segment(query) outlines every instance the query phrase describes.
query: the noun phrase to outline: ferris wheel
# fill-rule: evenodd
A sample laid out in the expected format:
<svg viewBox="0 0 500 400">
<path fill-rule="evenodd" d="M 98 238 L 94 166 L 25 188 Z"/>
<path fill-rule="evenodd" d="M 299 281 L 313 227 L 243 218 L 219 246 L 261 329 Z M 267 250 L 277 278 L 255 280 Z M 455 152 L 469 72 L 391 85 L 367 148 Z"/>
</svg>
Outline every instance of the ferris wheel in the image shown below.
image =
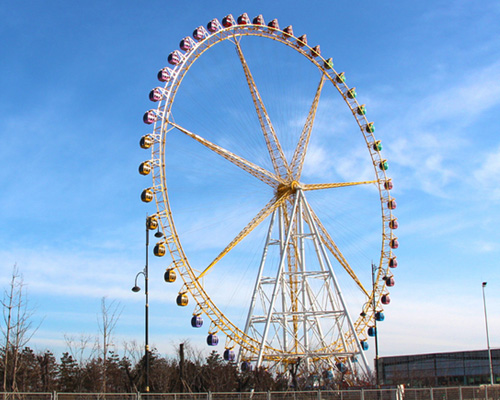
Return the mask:
<svg viewBox="0 0 500 400">
<path fill-rule="evenodd" d="M 393 250 L 399 246 L 394 230 L 399 226 L 392 213 L 397 201 L 391 196 L 392 182 L 387 176 L 388 162 L 381 156 L 382 144 L 374 136 L 374 124 L 366 119 L 366 107 L 358 103 L 355 88 L 347 86 L 345 74 L 334 69 L 333 60 L 322 56 L 319 46 L 309 46 L 306 35 L 295 36 L 291 25 L 281 29 L 276 18 L 266 24 L 261 14 L 251 21 L 246 13 L 236 19 L 231 15 L 196 28 L 168 57 L 169 66 L 159 70 L 158 79 L 163 84 L 150 91 L 149 99 L 158 105 L 144 114 L 143 121 L 153 129 L 141 138 L 140 147 L 150 150 L 150 158 L 139 166 L 139 173 L 152 176 L 152 185 L 141 193 L 143 202 L 156 202 L 156 212 L 148 218 L 148 229 L 161 229 L 165 235 L 154 247 L 155 256 L 168 258 L 164 281 L 173 283 L 179 275 L 182 282 L 176 302 L 180 307 L 193 306 L 191 326 L 207 329 L 207 345 L 224 345 L 224 359 L 239 362 L 242 369 L 265 367 L 280 373 L 296 369 L 309 373 L 331 372 L 358 375 L 370 371 L 365 354 L 370 336 L 376 336 L 376 322 L 384 319 L 383 306 L 390 303 L 388 288 L 395 284 L 392 269 L 398 265 Z"/>
</svg>

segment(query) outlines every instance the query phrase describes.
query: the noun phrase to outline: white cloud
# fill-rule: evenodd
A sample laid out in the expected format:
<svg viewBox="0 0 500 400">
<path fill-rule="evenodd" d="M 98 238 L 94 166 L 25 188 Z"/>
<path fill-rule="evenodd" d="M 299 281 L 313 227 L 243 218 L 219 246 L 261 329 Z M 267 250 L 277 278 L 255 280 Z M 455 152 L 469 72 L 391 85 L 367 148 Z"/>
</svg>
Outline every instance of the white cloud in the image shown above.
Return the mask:
<svg viewBox="0 0 500 400">
<path fill-rule="evenodd" d="M 500 61 L 478 70 L 464 72 L 462 76 L 451 82 L 436 82 L 432 93 L 422 98 L 407 100 L 404 112 L 389 123 L 382 134 L 389 139 L 386 148 L 389 162 L 396 165 L 390 172 L 403 189 L 416 189 L 442 197 L 450 197 L 464 191 L 472 183 L 465 179 L 474 163 L 474 159 L 481 156 L 481 149 L 473 154 L 467 151 L 474 143 L 475 138 L 471 136 L 480 117 L 500 106 Z M 495 159 L 496 153 L 487 156 L 487 161 L 477 173 L 477 177 L 484 180 L 484 176 L 497 170 L 498 164 Z"/>
<path fill-rule="evenodd" d="M 500 145 L 498 148 L 486 154 L 482 163 L 479 168 L 474 171 L 473 176 L 478 189 L 489 194 L 488 195 L 496 199 L 500 199 Z"/>
</svg>

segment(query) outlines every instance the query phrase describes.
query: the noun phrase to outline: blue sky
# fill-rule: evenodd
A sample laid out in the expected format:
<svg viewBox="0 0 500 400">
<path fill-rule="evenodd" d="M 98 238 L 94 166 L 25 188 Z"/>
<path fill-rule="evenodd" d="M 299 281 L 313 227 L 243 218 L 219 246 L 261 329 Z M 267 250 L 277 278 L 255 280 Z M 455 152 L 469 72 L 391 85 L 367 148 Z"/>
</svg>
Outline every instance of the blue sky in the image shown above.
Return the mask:
<svg viewBox="0 0 500 400">
<path fill-rule="evenodd" d="M 349 2 L 230 1 L 202 2 L 149 1 L 147 5 L 131 2 L 40 2 L 20 0 L 0 8 L 0 109 L 1 161 L 0 235 L 1 285 L 5 288 L 13 265 L 17 263 L 27 285 L 30 302 L 36 309 L 35 318 L 44 320 L 30 345 L 38 350 L 65 351 L 64 335 L 97 334 L 97 316 L 103 295 L 120 303 L 123 310 L 117 326 L 115 344 L 119 350 L 123 341 L 143 341 L 143 296 L 130 292 L 135 276 L 144 266 L 144 217 L 155 209 L 141 202 L 138 195 L 151 182 L 137 173 L 137 167 L 146 157 L 137 142 L 148 129 L 142 122 L 142 114 L 152 106 L 146 95 L 157 85 L 156 74 L 182 38 L 211 19 L 246 12 L 252 17 L 262 13 L 266 21 L 277 17 L 282 27 L 292 23 L 296 35 L 306 33 L 310 43 L 320 44 L 323 54 L 333 57 L 337 70 L 345 71 L 350 85 L 357 88 L 359 103 L 367 103 L 369 119 L 376 123 L 376 139 L 382 139 L 398 205 L 399 267 L 394 271 L 396 280 L 384 321 L 379 328 L 380 355 L 479 349 L 486 347 L 481 282 L 488 281 L 486 289 L 491 346 L 500 347 L 500 275 L 498 264 L 500 257 L 500 137 L 497 133 L 500 108 L 500 5 L 495 1 Z M 151 258 L 151 341 L 163 354 L 173 353 L 173 346 L 186 338 L 203 351 L 206 331 L 195 331 L 188 325 L 192 308 L 181 309 L 174 304 L 178 286 L 166 286 L 162 279 L 166 261 Z M 327 176 L 329 171 L 348 177 L 351 164 L 345 153 L 333 161 L 319 141 L 308 166 L 310 175 Z M 217 214 L 208 194 L 204 215 L 183 222 L 186 227 Z M 350 119 L 349 110 L 340 108 L 332 118 L 341 125 Z M 370 252 L 352 256 L 369 270 Z M 215 243 L 200 243 L 204 236 L 193 234 L 190 240 L 207 249 Z M 201 100 L 192 115 L 207 116 Z M 178 192 L 190 196 L 189 190 L 180 183 Z M 366 210 L 361 209 L 354 217 L 361 221 Z M 304 105 L 315 91 L 304 93 Z M 235 224 L 242 215 L 230 216 Z M 365 240 L 361 231 L 353 236 Z"/>
</svg>

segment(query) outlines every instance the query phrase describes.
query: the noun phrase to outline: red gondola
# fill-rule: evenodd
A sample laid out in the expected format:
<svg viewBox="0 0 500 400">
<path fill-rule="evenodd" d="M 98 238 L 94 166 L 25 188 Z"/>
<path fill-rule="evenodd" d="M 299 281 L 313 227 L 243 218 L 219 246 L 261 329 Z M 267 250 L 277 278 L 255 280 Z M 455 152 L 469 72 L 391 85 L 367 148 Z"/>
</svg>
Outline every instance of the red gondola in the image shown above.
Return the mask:
<svg viewBox="0 0 500 400">
<path fill-rule="evenodd" d="M 274 29 L 279 29 L 279 24 L 277 19 L 274 19 L 270 21 L 267 26 Z"/>
<path fill-rule="evenodd" d="M 264 19 L 262 15 L 259 15 L 253 19 L 252 23 L 255 25 L 265 25 Z"/>
<path fill-rule="evenodd" d="M 389 227 L 392 229 L 398 229 L 399 224 L 398 223 L 397 219 L 396 218 L 392 219 L 389 223 Z"/>
<path fill-rule="evenodd" d="M 233 16 L 231 15 L 233 14 L 229 14 L 223 18 L 222 21 L 222 25 L 225 27 L 229 27 L 235 25 L 236 25 L 236 21 L 235 21 Z"/>
<path fill-rule="evenodd" d="M 287 26 L 287 27 L 283 29 L 284 35 L 282 35 L 286 38 L 287 37 L 293 36 L 293 30 L 292 25 L 291 25 Z"/>
<path fill-rule="evenodd" d="M 297 45 L 301 47 L 304 47 L 302 46 L 307 45 L 307 38 L 306 34 L 302 35 L 297 39 Z"/>
<path fill-rule="evenodd" d="M 310 55 L 315 58 L 315 57 L 319 57 L 321 55 L 320 46 L 318 45 L 311 49 Z"/>
<path fill-rule="evenodd" d="M 239 16 L 237 21 L 239 25 L 243 25 L 250 24 L 250 18 L 249 18 L 247 13 L 245 13 Z"/>
</svg>

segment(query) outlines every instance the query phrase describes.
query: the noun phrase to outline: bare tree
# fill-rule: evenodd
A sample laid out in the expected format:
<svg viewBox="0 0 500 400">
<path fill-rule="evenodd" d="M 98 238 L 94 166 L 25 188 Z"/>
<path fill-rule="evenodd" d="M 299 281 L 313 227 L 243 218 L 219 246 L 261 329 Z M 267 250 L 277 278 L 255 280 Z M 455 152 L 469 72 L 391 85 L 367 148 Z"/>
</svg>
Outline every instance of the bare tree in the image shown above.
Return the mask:
<svg viewBox="0 0 500 400">
<path fill-rule="evenodd" d="M 68 351 L 71 356 L 73 360 L 75 360 L 78 366 L 77 372 L 78 378 L 78 386 L 77 390 L 80 391 L 83 389 L 83 372 L 87 363 L 92 359 L 95 353 L 96 347 L 93 343 L 94 337 L 89 334 L 82 334 L 77 337 L 68 334 L 64 334 L 64 337 Z"/>
<path fill-rule="evenodd" d="M 102 361 L 102 392 L 105 393 L 107 386 L 107 356 L 110 350 L 110 347 L 113 346 L 112 340 L 113 333 L 122 311 L 121 305 L 113 300 L 110 304 L 106 304 L 106 297 L 101 298 L 101 312 L 98 318 L 98 323 L 100 335 L 100 338 L 98 342 L 98 348 Z"/>
<path fill-rule="evenodd" d="M 19 349 L 22 349 L 29 341 L 37 330 L 39 325 L 34 329 L 32 319 L 35 310 L 29 307 L 26 290 L 23 278 L 19 271 L 17 265 L 14 265 L 10 282 L 8 287 L 5 291 L 1 303 L 3 310 L 3 320 L 4 324 L 1 328 L 4 339 L 3 370 L 3 378 L 2 387 L 5 392 L 8 388 L 7 382 L 10 371 L 10 390 L 17 390 L 16 377 L 19 366 Z"/>
<path fill-rule="evenodd" d="M 68 334 L 64 334 L 64 337 L 68 351 L 72 358 L 77 361 L 80 367 L 84 367 L 85 359 L 90 359 L 93 357 L 95 350 L 95 346 L 92 345 L 91 342 L 94 338 L 89 334 L 82 334 L 77 337 Z"/>
</svg>

